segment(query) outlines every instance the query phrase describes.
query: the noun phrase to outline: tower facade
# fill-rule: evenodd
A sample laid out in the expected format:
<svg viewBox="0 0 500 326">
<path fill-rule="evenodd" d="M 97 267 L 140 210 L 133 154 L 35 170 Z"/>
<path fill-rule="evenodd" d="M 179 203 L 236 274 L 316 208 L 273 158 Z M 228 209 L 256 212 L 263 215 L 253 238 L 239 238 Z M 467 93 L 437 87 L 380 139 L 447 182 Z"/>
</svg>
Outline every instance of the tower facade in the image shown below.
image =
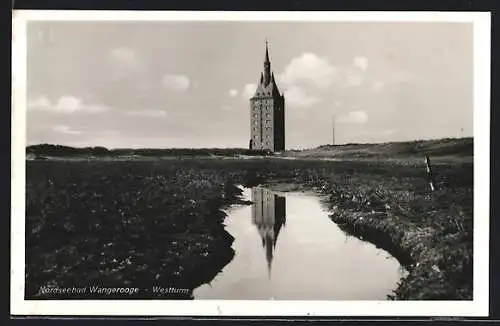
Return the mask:
<svg viewBox="0 0 500 326">
<path fill-rule="evenodd" d="M 272 152 L 277 152 L 285 150 L 285 98 L 280 92 L 276 84 L 270 63 L 267 42 L 266 43 L 264 65 L 264 69 L 254 95 L 250 99 L 250 133 L 251 137 L 249 147 L 254 150 L 268 150 Z"/>
</svg>

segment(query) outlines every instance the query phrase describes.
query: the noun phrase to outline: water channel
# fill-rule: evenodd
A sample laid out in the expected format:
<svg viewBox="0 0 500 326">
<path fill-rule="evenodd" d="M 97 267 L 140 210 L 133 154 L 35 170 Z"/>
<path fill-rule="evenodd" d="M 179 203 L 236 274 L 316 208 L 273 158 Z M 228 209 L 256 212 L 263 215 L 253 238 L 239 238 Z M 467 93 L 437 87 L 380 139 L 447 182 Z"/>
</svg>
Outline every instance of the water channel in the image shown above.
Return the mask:
<svg viewBox="0 0 500 326">
<path fill-rule="evenodd" d="M 235 251 L 235 257 L 209 284 L 205 284 L 194 290 L 194 299 L 244 300 L 385 300 L 406 272 L 395 258 L 372 244 L 347 235 L 329 218 L 327 211 L 317 196 L 300 193 L 278 193 L 261 187 L 251 188 L 243 188 L 245 199 L 253 201 L 253 205 L 243 206 L 236 206 L 230 209 L 225 220 L 226 229 L 235 239 L 232 247 Z"/>
</svg>

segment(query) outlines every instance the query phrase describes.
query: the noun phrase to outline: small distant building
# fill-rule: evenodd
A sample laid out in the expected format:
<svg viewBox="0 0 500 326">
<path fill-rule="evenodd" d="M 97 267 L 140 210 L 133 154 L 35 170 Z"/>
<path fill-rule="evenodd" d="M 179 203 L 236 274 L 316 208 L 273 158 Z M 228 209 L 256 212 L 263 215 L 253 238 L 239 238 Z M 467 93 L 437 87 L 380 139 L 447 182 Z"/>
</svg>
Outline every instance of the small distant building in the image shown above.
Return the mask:
<svg viewBox="0 0 500 326">
<path fill-rule="evenodd" d="M 280 92 L 275 81 L 274 74 L 271 70 L 271 64 L 269 58 L 267 40 L 266 45 L 264 65 L 264 70 L 261 74 L 260 81 L 254 94 L 250 99 L 250 111 L 251 117 L 250 121 L 251 135 L 249 146 L 250 150 L 267 150 L 273 152 L 283 151 L 285 148 L 285 98 Z"/>
</svg>

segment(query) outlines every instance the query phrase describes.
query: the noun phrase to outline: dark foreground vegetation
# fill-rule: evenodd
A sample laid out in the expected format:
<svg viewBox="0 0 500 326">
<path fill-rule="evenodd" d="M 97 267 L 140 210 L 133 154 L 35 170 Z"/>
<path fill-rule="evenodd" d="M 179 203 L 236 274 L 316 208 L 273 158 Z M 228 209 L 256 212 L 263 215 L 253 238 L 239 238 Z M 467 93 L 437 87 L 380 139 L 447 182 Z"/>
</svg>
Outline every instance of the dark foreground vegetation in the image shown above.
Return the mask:
<svg viewBox="0 0 500 326">
<path fill-rule="evenodd" d="M 191 298 L 193 289 L 211 280 L 234 256 L 231 246 L 233 239 L 223 228 L 223 208 L 240 202 L 237 184 L 249 186 L 266 183 L 270 186 L 291 185 L 295 189 L 313 190 L 323 195 L 332 212 L 331 218 L 347 233 L 363 238 L 390 252 L 408 269 L 409 275 L 395 290 L 392 299 L 472 299 L 472 204 L 473 196 L 472 163 L 442 164 L 435 168 L 437 191 L 429 192 L 423 161 L 415 165 L 291 160 L 266 159 L 239 160 L 185 159 L 151 162 L 121 162 L 91 161 L 87 162 L 27 161 L 26 299 L 55 298 L 37 295 L 40 286 L 75 287 L 103 286 L 151 288 L 155 286 L 189 289 L 189 293 L 155 295 L 143 289 L 135 298 Z M 116 298 L 103 294 L 103 298 Z M 79 298 L 73 294 L 69 298 Z"/>
</svg>

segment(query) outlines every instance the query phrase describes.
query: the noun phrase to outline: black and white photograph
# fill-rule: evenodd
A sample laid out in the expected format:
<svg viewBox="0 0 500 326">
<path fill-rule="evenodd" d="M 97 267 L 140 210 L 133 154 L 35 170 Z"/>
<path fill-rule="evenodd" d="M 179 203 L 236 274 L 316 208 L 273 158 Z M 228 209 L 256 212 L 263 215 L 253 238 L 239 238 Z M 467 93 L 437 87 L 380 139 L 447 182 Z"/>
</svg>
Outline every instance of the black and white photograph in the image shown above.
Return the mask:
<svg viewBox="0 0 500 326">
<path fill-rule="evenodd" d="M 11 305 L 24 314 L 51 314 L 252 315 L 280 314 L 299 315 L 355 314 L 360 315 L 485 315 L 488 311 L 489 156 L 489 15 L 484 13 L 400 13 L 112 12 L 16 11 L 13 16 L 12 279 Z"/>
</svg>

